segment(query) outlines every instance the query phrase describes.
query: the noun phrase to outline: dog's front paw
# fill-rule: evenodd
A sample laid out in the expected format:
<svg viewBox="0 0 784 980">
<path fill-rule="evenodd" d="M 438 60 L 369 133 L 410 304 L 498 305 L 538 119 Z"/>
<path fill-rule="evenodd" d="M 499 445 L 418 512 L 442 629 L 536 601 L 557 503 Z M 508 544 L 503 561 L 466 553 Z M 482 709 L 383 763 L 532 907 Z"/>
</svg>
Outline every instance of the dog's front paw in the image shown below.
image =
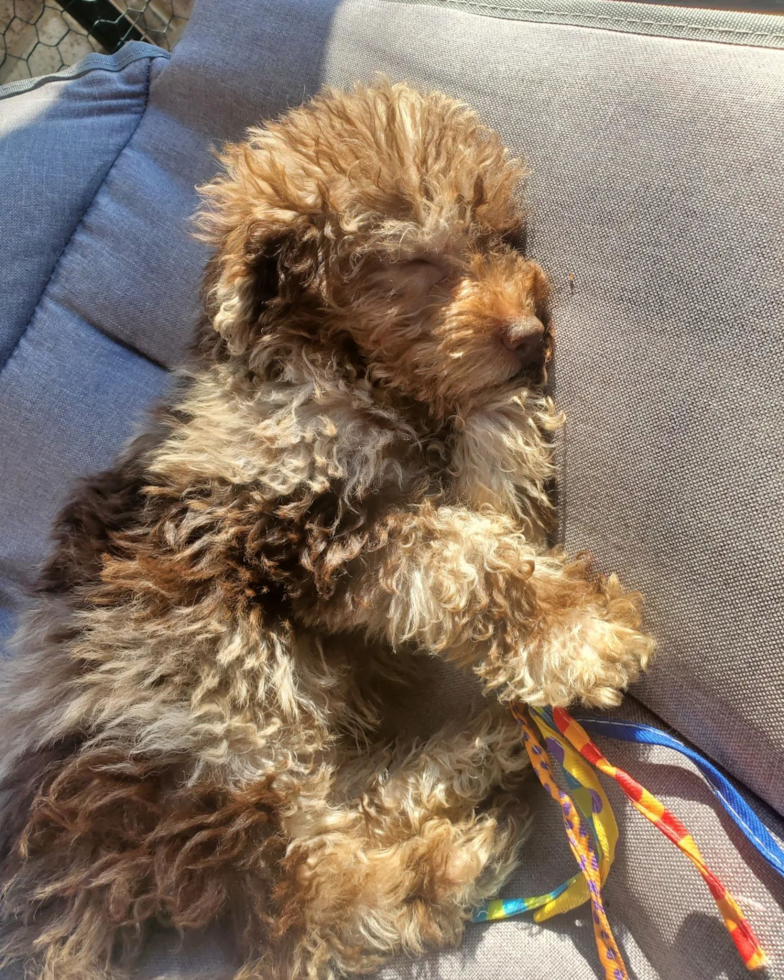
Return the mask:
<svg viewBox="0 0 784 980">
<path fill-rule="evenodd" d="M 557 631 L 551 639 L 550 648 L 545 655 L 545 668 L 542 673 L 541 703 L 565 707 L 575 700 L 592 707 L 611 707 L 619 704 L 626 688 L 635 681 L 647 667 L 654 650 L 654 640 L 639 630 L 638 597 L 625 595 L 610 601 L 606 608 L 589 610 L 580 615 L 562 631 Z"/>
<path fill-rule="evenodd" d="M 535 706 L 565 707 L 577 701 L 592 707 L 611 707 L 620 703 L 623 691 L 646 669 L 654 650 L 654 640 L 640 631 L 640 596 L 635 593 L 625 593 L 616 576 L 612 575 L 601 583 L 589 601 L 552 615 L 541 622 L 525 637 L 503 666 L 486 677 L 487 686 L 495 689 L 502 700 L 519 700 Z"/>
</svg>

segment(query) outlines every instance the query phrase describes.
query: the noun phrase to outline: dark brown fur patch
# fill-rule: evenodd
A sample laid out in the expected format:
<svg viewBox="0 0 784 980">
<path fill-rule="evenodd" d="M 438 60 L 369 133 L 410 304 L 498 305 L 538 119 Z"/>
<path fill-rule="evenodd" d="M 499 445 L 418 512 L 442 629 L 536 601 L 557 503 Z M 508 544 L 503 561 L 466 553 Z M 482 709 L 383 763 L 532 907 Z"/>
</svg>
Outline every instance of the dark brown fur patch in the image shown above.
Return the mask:
<svg viewBox="0 0 784 980">
<path fill-rule="evenodd" d="M 107 939 L 113 928 L 139 925 L 156 916 L 179 928 L 200 928 L 228 911 L 234 897 L 252 911 L 257 928 L 270 920 L 270 883 L 285 847 L 277 816 L 282 800 L 267 780 L 240 792 L 216 785 L 183 786 L 177 769 L 94 749 L 48 765 L 28 813 L 27 825 L 14 843 L 3 870 L 6 913 L 17 914 L 24 923 L 34 907 L 37 929 L 48 919 L 56 919 L 69 908 L 74 895 L 83 891 L 97 894 L 106 917 Z"/>
</svg>

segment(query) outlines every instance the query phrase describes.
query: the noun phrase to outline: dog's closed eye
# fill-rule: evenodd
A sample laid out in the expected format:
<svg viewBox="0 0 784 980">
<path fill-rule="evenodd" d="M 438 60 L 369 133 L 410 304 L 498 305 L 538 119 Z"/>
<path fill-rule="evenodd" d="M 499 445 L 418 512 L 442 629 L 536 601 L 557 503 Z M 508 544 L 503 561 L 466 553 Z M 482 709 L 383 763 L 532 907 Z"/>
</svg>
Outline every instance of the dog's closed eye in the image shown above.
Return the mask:
<svg viewBox="0 0 784 980">
<path fill-rule="evenodd" d="M 382 268 L 382 280 L 387 286 L 391 285 L 395 293 L 402 294 L 424 294 L 449 276 L 449 269 L 445 262 L 441 261 L 436 257 L 417 255 L 409 257 L 402 257 L 384 261 Z"/>
<path fill-rule="evenodd" d="M 449 271 L 445 264 L 436 258 L 424 257 L 421 256 L 409 259 L 397 264 L 402 274 L 414 277 L 418 284 L 432 286 L 448 278 Z"/>
</svg>

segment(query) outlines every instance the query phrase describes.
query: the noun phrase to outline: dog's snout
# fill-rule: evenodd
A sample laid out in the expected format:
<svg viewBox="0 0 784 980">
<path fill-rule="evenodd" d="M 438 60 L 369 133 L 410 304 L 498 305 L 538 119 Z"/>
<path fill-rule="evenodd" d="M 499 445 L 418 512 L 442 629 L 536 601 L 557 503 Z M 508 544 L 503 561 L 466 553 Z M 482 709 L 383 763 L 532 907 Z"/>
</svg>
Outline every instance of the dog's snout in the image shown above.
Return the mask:
<svg viewBox="0 0 784 980">
<path fill-rule="evenodd" d="M 528 316 L 511 322 L 507 324 L 503 333 L 504 346 L 516 353 L 523 367 L 533 367 L 541 363 L 544 355 L 544 349 L 545 327 L 537 316 Z"/>
</svg>

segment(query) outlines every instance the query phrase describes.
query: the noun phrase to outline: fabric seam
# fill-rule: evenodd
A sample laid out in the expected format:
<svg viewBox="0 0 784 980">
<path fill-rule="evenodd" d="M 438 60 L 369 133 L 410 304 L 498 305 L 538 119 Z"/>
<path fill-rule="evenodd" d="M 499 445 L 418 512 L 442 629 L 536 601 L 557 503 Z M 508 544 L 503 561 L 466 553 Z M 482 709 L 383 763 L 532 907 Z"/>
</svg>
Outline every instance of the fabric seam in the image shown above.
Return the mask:
<svg viewBox="0 0 784 980">
<path fill-rule="evenodd" d="M 145 58 L 161 57 L 167 60 L 171 57 L 171 53 L 163 49 L 145 42 L 129 42 L 115 56 L 108 56 L 97 52 L 87 55 L 74 65 L 53 73 L 49 73 L 29 79 L 22 79 L 0 86 L 0 100 L 15 96 L 53 82 L 66 81 L 81 77 L 93 71 L 122 72 L 128 65 Z"/>
<path fill-rule="evenodd" d="M 127 138 L 117 152 L 113 160 L 69 236 L 58 254 L 51 271 L 42 289 L 31 316 L 13 345 L 0 369 L 0 374 L 2 374 L 16 353 L 20 344 L 29 330 L 48 291 L 50 285 L 57 272 L 62 259 L 91 210 L 100 192 L 105 185 L 120 157 L 128 146 L 136 133 L 149 105 L 151 81 L 151 72 L 152 64 L 157 55 L 148 56 L 148 62 L 145 83 L 145 96 L 143 105 L 136 124 Z"/>
<path fill-rule="evenodd" d="M 697 30 L 711 33 L 735 35 L 746 35 L 754 37 L 763 36 L 779 40 L 784 40 L 784 34 L 774 34 L 740 29 L 711 27 L 694 23 L 682 22 L 673 22 L 666 26 L 670 28 L 680 28 L 688 30 Z M 658 22 L 654 20 L 620 18 L 616 19 L 599 15 L 581 14 L 579 20 L 591 20 L 611 24 L 638 26 L 657 26 Z M 555 12 L 539 8 L 520 8 L 481 2 L 481 0 L 470 0 L 472 7 L 490 10 L 494 9 L 506 11 L 519 10 L 523 13 L 550 14 L 557 16 Z"/>
<path fill-rule="evenodd" d="M 409 0 L 401 4 L 399 0 L 382 0 L 386 3 L 405 5 L 437 6 L 449 7 L 469 14 L 481 11 L 521 14 L 516 19 L 526 23 L 526 15 L 541 15 L 550 19 L 538 22 L 564 26 L 570 26 L 613 31 L 624 33 L 624 27 L 661 28 L 661 32 L 639 31 L 647 36 L 661 37 L 676 40 L 706 41 L 710 44 L 710 39 L 692 35 L 684 37 L 669 32 L 677 29 L 717 35 L 724 38 L 741 37 L 766 39 L 771 41 L 784 42 L 784 33 L 775 33 L 767 31 L 756 31 L 739 28 L 719 28 L 696 23 L 680 22 L 664 23 L 653 20 L 622 18 L 583 13 L 577 16 L 544 8 L 521 7 L 489 3 L 473 0 L 463 3 L 458 0 L 443 0 L 439 3 L 430 3 L 426 0 Z M 736 43 L 755 46 L 753 42 L 740 40 Z M 584 24 L 593 20 L 596 24 Z"/>
</svg>

